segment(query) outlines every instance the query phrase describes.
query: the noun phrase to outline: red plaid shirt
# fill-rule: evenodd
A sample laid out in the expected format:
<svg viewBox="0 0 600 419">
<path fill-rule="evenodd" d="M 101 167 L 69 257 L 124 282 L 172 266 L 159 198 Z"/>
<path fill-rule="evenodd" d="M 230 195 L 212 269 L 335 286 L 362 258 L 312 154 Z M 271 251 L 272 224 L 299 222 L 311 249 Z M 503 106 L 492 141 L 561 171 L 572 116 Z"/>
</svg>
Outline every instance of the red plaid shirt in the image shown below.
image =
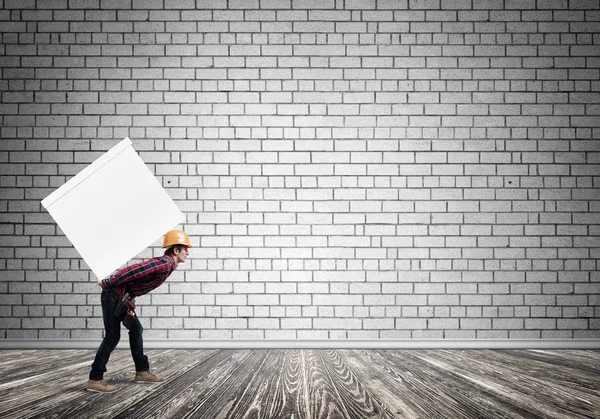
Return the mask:
<svg viewBox="0 0 600 419">
<path fill-rule="evenodd" d="M 157 257 L 123 268 L 102 281 L 102 288 L 115 288 L 122 296 L 125 292 L 129 292 L 131 297 L 140 296 L 149 292 L 163 284 L 163 283 L 176 267 L 173 259 L 170 256 L 165 255 Z"/>
</svg>

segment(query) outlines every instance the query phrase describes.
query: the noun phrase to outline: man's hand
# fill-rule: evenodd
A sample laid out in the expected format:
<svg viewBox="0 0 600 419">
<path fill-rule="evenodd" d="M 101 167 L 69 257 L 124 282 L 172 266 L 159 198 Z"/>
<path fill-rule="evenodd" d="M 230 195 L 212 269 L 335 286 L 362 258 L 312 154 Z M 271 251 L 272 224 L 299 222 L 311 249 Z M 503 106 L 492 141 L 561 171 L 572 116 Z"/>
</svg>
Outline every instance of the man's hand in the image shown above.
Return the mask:
<svg viewBox="0 0 600 419">
<path fill-rule="evenodd" d="M 102 286 L 103 279 L 98 279 L 97 283 L 101 288 Z"/>
</svg>

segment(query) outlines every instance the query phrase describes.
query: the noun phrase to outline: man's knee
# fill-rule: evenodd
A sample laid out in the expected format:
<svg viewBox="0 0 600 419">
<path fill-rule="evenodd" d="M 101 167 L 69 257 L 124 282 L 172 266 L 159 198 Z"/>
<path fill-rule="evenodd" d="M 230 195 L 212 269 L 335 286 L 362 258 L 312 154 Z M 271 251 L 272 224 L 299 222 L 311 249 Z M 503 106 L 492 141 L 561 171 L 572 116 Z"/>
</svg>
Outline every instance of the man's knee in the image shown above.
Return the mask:
<svg viewBox="0 0 600 419">
<path fill-rule="evenodd" d="M 128 321 L 125 325 L 129 330 L 130 333 L 137 334 L 142 334 L 143 330 L 143 329 L 142 325 L 136 315 L 136 317 L 129 319 L 127 319 Z"/>
<path fill-rule="evenodd" d="M 121 332 L 119 325 L 117 323 L 117 327 L 113 327 L 105 328 L 105 333 L 106 337 L 113 341 L 113 340 L 117 342 L 120 340 Z"/>
</svg>

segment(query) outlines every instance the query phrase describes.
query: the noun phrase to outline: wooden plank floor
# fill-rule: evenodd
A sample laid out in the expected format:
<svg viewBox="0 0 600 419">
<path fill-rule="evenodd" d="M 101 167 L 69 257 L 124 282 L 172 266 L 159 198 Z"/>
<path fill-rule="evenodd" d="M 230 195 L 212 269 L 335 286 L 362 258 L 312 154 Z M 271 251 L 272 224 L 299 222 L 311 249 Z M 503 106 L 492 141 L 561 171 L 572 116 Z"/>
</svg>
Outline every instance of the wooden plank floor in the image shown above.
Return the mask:
<svg viewBox="0 0 600 419">
<path fill-rule="evenodd" d="M 95 350 L 0 350 L 0 418 L 280 418 L 353 418 L 600 418 L 600 351 L 586 350 L 271 350 L 261 349 L 221 350 L 156 350 L 147 351 L 153 372 L 166 377 L 162 384 L 138 384 L 133 382 L 133 363 L 128 350 L 117 350 L 112 355 L 105 378 L 120 387 L 114 394 L 86 393 L 85 386 Z"/>
</svg>

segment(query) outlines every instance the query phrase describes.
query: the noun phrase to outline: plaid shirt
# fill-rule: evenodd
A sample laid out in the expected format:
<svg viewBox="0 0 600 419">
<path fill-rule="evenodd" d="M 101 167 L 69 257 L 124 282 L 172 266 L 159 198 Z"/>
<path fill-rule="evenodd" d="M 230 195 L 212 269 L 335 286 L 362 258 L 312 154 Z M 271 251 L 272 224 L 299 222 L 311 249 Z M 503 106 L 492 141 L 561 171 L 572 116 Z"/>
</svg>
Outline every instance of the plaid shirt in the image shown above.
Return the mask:
<svg viewBox="0 0 600 419">
<path fill-rule="evenodd" d="M 165 255 L 157 257 L 123 268 L 102 281 L 102 288 L 115 288 L 122 296 L 125 292 L 129 292 L 131 297 L 140 296 L 149 292 L 163 284 L 163 283 L 176 267 L 173 259 L 170 256 Z"/>
</svg>

